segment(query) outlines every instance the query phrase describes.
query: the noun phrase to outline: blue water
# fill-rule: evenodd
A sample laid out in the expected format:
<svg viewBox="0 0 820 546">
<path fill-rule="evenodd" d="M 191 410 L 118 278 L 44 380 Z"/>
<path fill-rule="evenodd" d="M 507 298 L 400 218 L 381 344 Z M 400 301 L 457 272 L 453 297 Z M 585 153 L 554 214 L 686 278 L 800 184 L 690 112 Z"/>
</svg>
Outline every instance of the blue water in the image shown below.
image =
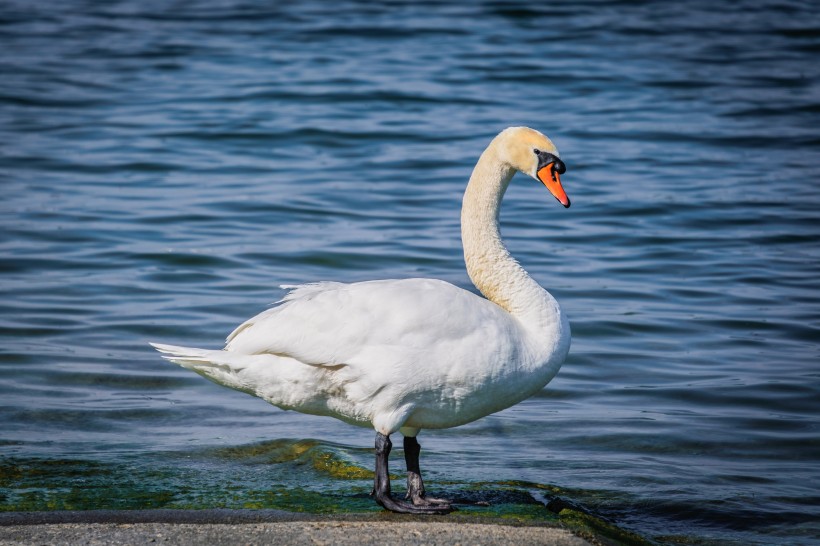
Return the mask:
<svg viewBox="0 0 820 546">
<path fill-rule="evenodd" d="M 520 175 L 513 181 L 502 210 L 502 232 L 513 255 L 560 301 L 573 323 L 573 350 L 559 375 L 542 393 L 517 406 L 458 429 L 421 434 L 428 489 L 449 491 L 514 484 L 522 491 L 553 491 L 592 512 L 660 543 L 820 544 L 820 72 L 820 12 L 813 2 L 605 2 L 527 3 L 199 1 L 35 2 L 7 0 L 0 11 L 0 456 L 0 510 L 231 506 L 299 509 L 294 490 L 334 509 L 374 510 L 367 494 L 373 434 L 326 419 L 284 412 L 159 360 L 148 340 L 216 348 L 233 327 L 283 296 L 279 284 L 431 276 L 471 289 L 463 266 L 458 225 L 461 193 L 477 157 L 495 133 L 510 125 L 530 125 L 553 137 L 568 168 L 562 179 L 574 206 L 565 211 L 539 185 Z"/>
</svg>

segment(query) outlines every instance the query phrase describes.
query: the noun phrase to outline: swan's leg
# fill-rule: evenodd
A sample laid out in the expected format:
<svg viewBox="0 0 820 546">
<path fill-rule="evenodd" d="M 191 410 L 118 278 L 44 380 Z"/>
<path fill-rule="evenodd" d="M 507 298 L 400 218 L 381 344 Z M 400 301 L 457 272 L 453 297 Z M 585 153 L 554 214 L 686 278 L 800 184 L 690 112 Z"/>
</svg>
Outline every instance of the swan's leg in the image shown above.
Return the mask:
<svg viewBox="0 0 820 546">
<path fill-rule="evenodd" d="M 416 506 L 450 506 L 451 500 L 427 497 L 421 475 L 419 464 L 419 456 L 421 448 L 416 438 L 412 436 L 404 436 L 404 447 L 405 459 L 407 467 L 407 498 Z"/>
<path fill-rule="evenodd" d="M 375 499 L 377 503 L 386 509 L 394 512 L 416 514 L 448 514 L 452 509 L 450 505 L 439 505 L 419 506 L 409 503 L 392 499 L 388 466 L 388 459 L 392 446 L 389 436 L 377 432 L 375 445 L 376 457 L 374 491 Z"/>
</svg>

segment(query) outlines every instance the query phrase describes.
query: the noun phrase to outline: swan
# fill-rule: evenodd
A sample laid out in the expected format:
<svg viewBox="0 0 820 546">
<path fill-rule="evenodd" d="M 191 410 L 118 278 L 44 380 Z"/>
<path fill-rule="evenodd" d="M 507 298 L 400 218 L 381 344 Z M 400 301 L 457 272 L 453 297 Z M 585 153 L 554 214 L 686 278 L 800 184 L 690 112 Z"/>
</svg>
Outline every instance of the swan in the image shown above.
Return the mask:
<svg viewBox="0 0 820 546">
<path fill-rule="evenodd" d="M 254 395 L 282 409 L 334 417 L 348 423 L 376 429 L 374 494 L 376 502 L 389 511 L 417 514 L 442 514 L 455 510 L 450 500 L 427 497 L 419 467 L 420 446 L 416 437 L 420 430 L 448 428 L 463 425 L 516 404 L 541 390 L 556 375 L 570 348 L 570 325 L 556 300 L 531 277 L 509 253 L 501 239 L 498 222 L 501 200 L 516 170 L 542 182 L 564 208 L 571 205 L 559 179 L 566 169 L 553 142 L 539 131 L 525 127 L 509 127 L 496 136 L 481 155 L 471 175 L 463 199 L 461 226 L 465 263 L 469 277 L 485 298 L 441 280 L 418 278 L 347 283 L 322 282 L 282 287 L 290 290 L 278 304 L 244 322 L 229 335 L 223 350 L 206 350 L 151 343 L 166 359 L 222 385 Z M 392 447 L 390 434 L 402 433 L 407 470 L 407 502 L 392 498 L 387 459 Z"/>
</svg>

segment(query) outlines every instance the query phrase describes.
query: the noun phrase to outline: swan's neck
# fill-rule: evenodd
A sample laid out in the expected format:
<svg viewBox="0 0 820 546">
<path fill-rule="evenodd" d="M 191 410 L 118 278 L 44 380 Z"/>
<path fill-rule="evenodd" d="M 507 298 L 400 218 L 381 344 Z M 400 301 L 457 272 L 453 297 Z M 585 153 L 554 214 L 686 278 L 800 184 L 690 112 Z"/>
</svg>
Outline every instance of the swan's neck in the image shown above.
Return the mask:
<svg viewBox="0 0 820 546">
<path fill-rule="evenodd" d="M 462 237 L 467 271 L 473 283 L 484 296 L 527 324 L 537 328 L 554 319 L 554 300 L 524 269 L 509 253 L 501 239 L 498 220 L 502 198 L 515 172 L 513 168 L 498 158 L 495 147 L 491 146 L 481 156 L 472 174 L 464 196 L 461 217 Z"/>
</svg>

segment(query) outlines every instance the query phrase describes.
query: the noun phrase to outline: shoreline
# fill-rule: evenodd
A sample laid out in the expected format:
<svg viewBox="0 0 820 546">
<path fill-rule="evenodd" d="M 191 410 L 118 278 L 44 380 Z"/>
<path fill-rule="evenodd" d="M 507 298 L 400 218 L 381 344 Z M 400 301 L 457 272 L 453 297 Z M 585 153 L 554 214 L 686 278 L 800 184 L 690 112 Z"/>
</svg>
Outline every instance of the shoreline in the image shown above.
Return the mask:
<svg viewBox="0 0 820 546">
<path fill-rule="evenodd" d="M 594 544 L 560 526 L 541 522 L 525 522 L 495 518 L 477 518 L 469 520 L 444 516 L 420 517 L 388 513 L 336 515 L 303 514 L 276 510 L 166 510 L 168 509 L 124 511 L 101 510 L 95 511 L 17 512 L 0 513 L 0 544 L 86 544 L 90 545 L 147 543 L 190 545 L 264 544 L 274 542 L 278 544 L 348 544 L 381 545 L 385 543 L 414 545 L 419 544 L 433 545 L 472 544 L 497 545 L 508 544 L 564 546 L 590 546 Z"/>
</svg>

